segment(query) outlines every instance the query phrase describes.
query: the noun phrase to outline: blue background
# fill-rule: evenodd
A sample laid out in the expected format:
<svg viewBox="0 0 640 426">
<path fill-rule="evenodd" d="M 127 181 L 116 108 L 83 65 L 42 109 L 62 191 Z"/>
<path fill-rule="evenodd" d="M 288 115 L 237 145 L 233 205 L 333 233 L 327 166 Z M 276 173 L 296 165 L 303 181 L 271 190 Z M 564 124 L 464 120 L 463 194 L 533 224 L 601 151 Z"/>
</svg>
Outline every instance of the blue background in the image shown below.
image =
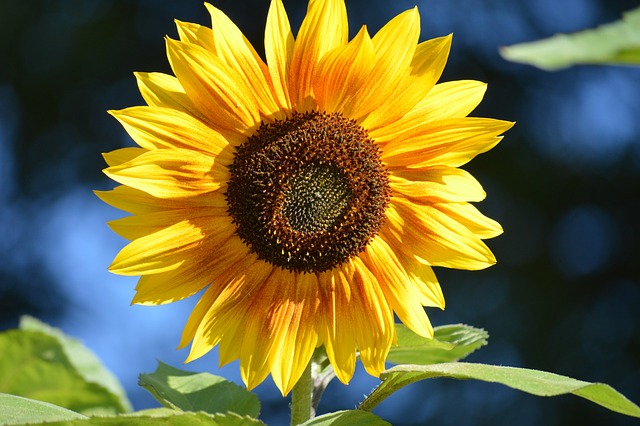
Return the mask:
<svg viewBox="0 0 640 426">
<path fill-rule="evenodd" d="M 489 197 L 479 208 L 502 224 L 506 234 L 489 242 L 500 263 L 482 272 L 437 270 L 447 299 L 447 311 L 429 311 L 435 325 L 462 322 L 488 329 L 491 343 L 469 360 L 553 371 L 581 379 L 609 383 L 636 402 L 640 402 L 640 206 L 640 68 L 583 66 L 552 73 L 506 62 L 498 55 L 498 47 L 608 23 L 639 3 L 625 0 L 427 0 L 417 2 L 422 16 L 422 39 L 454 33 L 453 49 L 442 80 L 475 79 L 490 83 L 484 103 L 472 114 L 518 121 L 498 147 L 466 166 L 484 185 Z M 137 410 L 156 404 L 137 384 L 137 373 L 154 371 L 158 358 L 179 368 L 188 352 L 174 350 L 195 298 L 162 307 L 129 307 L 136 279 L 111 275 L 105 269 L 125 241 L 113 234 L 104 223 L 123 214 L 101 203 L 90 191 L 114 187 L 100 171 L 104 166 L 100 154 L 133 143 L 106 110 L 142 104 L 132 71 L 170 71 L 165 55 L 164 36 L 177 37 L 173 18 L 210 25 L 209 17 L 201 1 L 101 0 L 34 1 L 0 0 L 0 329 L 14 327 L 22 313 L 36 316 L 83 340 L 121 378 Z M 636 424 L 631 420 L 575 397 L 539 398 L 491 384 L 440 379 L 411 385 L 384 402 L 375 412 L 396 425 L 499 425 Z M 396 14 L 415 5 L 416 1 L 347 0 L 352 36 L 365 22 L 372 34 Z M 260 52 L 268 1 L 214 1 L 237 23 Z M 359 368 L 349 388 L 332 382 L 321 404 L 320 412 L 353 408 L 377 382 Z M 263 401 L 262 419 L 273 425 L 288 423 L 288 404 L 269 379 L 256 390 Z M 218 370 L 215 351 L 185 368 L 213 372 L 240 383 L 237 362 Z M 303 2 L 284 1 L 295 30 L 300 24 L 307 4 Z"/>
</svg>

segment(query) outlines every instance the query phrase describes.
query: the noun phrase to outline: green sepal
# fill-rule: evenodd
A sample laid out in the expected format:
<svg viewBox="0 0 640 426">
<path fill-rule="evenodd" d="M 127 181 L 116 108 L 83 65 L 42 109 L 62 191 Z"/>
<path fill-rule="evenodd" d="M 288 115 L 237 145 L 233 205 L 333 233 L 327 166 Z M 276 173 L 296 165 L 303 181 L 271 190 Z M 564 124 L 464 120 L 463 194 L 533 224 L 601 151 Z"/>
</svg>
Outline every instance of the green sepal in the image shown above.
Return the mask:
<svg viewBox="0 0 640 426">
<path fill-rule="evenodd" d="M 640 7 L 624 14 L 622 20 L 593 29 L 578 32 L 570 34 L 558 34 L 546 39 L 504 47 L 499 51 L 506 60 L 533 65 L 546 70 L 556 70 L 579 64 L 630 64 L 640 65 Z"/>
<path fill-rule="evenodd" d="M 206 373 L 197 373 L 181 370 L 160 362 L 154 373 L 139 375 L 139 384 L 146 389 L 163 405 L 167 407 L 184 411 L 201 411 L 212 414 L 232 412 L 241 415 L 246 415 L 253 418 L 257 418 L 260 411 L 260 402 L 257 396 L 240 386 L 221 377 Z"/>
<path fill-rule="evenodd" d="M 426 365 L 460 360 L 487 344 L 489 335 L 485 330 L 462 324 L 447 325 L 434 328 L 434 338 L 430 339 L 418 335 L 401 324 L 396 324 L 396 331 L 398 338 L 397 346 L 392 346 L 387 357 L 387 361 L 396 364 L 409 364 Z"/>
<path fill-rule="evenodd" d="M 472 379 L 502 384 L 515 389 L 539 396 L 556 396 L 570 393 L 584 398 L 615 412 L 635 417 L 640 417 L 640 408 L 624 396 L 608 385 L 600 383 L 593 383 L 582 381 L 552 373 L 537 370 L 481 364 L 452 362 L 440 364 L 426 365 L 400 365 L 383 372 L 380 376 L 382 382 L 357 408 L 369 411 L 394 392 L 403 387 L 414 382 L 430 378 L 443 377 L 457 379 Z"/>
</svg>

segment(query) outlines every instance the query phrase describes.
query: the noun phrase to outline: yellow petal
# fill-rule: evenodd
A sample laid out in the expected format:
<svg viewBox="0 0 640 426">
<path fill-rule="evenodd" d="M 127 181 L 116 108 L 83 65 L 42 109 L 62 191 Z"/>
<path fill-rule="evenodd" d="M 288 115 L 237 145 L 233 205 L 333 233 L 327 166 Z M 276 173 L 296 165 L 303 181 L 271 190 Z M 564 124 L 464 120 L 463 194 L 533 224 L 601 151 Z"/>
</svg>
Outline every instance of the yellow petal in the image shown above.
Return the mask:
<svg viewBox="0 0 640 426">
<path fill-rule="evenodd" d="M 94 191 L 94 194 L 100 198 L 104 202 L 118 209 L 134 214 L 142 214 L 162 210 L 162 208 L 157 206 L 154 202 L 156 198 L 142 191 L 131 188 L 124 185 L 120 185 L 110 191 Z"/>
<path fill-rule="evenodd" d="M 228 357 L 222 353 L 229 347 L 233 347 L 233 355 L 237 355 L 239 348 L 237 335 L 234 331 L 238 326 L 242 331 L 246 318 L 247 308 L 255 298 L 256 292 L 265 282 L 273 270 L 273 265 L 257 259 L 254 254 L 250 254 L 247 249 L 246 255 L 217 278 L 211 286 L 217 289 L 215 301 L 205 313 L 201 320 L 199 325 L 194 334 L 192 346 L 187 361 L 193 360 L 203 355 L 220 341 L 220 359 L 222 364 Z"/>
<path fill-rule="evenodd" d="M 360 88 L 358 96 L 345 106 L 345 116 L 361 121 L 370 113 L 388 102 L 397 86 L 405 78 L 409 76 L 411 64 L 420 34 L 420 20 L 417 7 L 400 14 L 387 23 L 383 28 L 378 31 L 372 40 L 376 53 L 376 61 L 366 83 Z"/>
<path fill-rule="evenodd" d="M 193 149 L 216 157 L 217 161 L 224 161 L 229 165 L 233 160 L 232 144 L 240 143 L 239 138 L 230 132 L 222 133 L 213 129 L 187 113 L 168 108 L 138 106 L 128 108 L 118 111 L 109 111 L 123 126 L 136 143 L 146 149 L 171 148 Z"/>
<path fill-rule="evenodd" d="M 383 147 L 382 160 L 387 163 L 390 168 L 397 167 L 419 168 L 437 166 L 444 166 L 457 167 L 465 164 L 477 155 L 487 151 L 496 145 L 501 140 L 498 136 L 510 128 L 514 123 L 494 119 L 467 117 L 467 118 L 443 120 L 413 129 L 401 138 L 390 142 Z"/>
<path fill-rule="evenodd" d="M 352 320 L 350 316 L 352 311 L 349 306 L 351 298 L 351 291 L 349 285 L 340 268 L 335 268 L 330 271 L 322 273 L 318 275 L 322 314 L 318 322 L 319 339 L 324 344 L 327 355 L 338 378 L 341 382 L 347 384 L 353 376 L 355 368 L 357 346 L 356 342 L 355 331 L 351 325 Z"/>
<path fill-rule="evenodd" d="M 311 273 L 297 273 L 295 283 L 286 283 L 278 287 L 280 293 L 279 297 L 280 305 L 275 307 L 271 319 L 270 333 L 275 341 L 281 342 L 274 354 L 271 367 L 273 379 L 276 385 L 281 391 L 283 396 L 288 394 L 300 378 L 309 362 L 316 346 L 318 339 L 316 322 L 319 305 L 318 290 L 318 281 L 316 275 Z"/>
<path fill-rule="evenodd" d="M 411 66 L 411 73 L 400 82 L 388 100 L 370 113 L 360 124 L 370 131 L 383 127 L 398 120 L 415 107 L 418 103 L 424 99 L 439 79 L 444 69 L 448 57 L 451 44 L 451 35 L 426 41 L 417 46 Z"/>
<path fill-rule="evenodd" d="M 214 221 L 220 223 L 225 222 L 228 215 L 226 206 L 217 208 L 203 208 L 189 209 L 185 208 L 168 210 L 163 210 L 129 216 L 108 222 L 108 224 L 114 232 L 126 239 L 133 240 L 158 231 L 183 220 L 205 218 L 204 221 Z M 220 194 L 218 195 L 224 202 L 224 195 Z M 234 229 L 236 227 L 229 223 L 229 228 Z"/>
<path fill-rule="evenodd" d="M 249 375 L 243 377 L 244 382 L 249 385 L 246 379 L 250 377 L 254 380 L 260 376 L 265 377 L 268 372 L 247 370 L 247 364 L 250 364 L 250 360 L 242 357 L 242 346 L 240 342 L 243 338 L 249 308 L 254 302 L 259 303 L 255 296 L 273 271 L 273 265 L 258 259 L 255 255 L 250 255 L 241 260 L 222 275 L 216 284 L 215 280 L 213 286 L 220 286 L 221 290 L 213 304 L 205 314 L 194 336 L 190 354 L 186 361 L 191 361 L 205 353 L 214 345 L 220 342 L 220 359 L 221 365 L 228 361 L 230 348 L 233 358 L 240 356 L 240 369 Z"/>
<path fill-rule="evenodd" d="M 206 197 L 196 196 L 177 199 L 163 199 L 155 197 L 143 191 L 129 187 L 125 185 L 121 185 L 110 191 L 93 191 L 101 200 L 110 205 L 121 210 L 134 214 L 142 214 L 154 212 L 160 212 L 171 209 L 197 208 L 204 207 L 228 207 L 224 195 L 223 186 L 220 190 L 208 193 Z"/>
<path fill-rule="evenodd" d="M 427 169 L 394 169 L 389 177 L 391 189 L 407 197 L 415 199 L 421 202 L 428 203 L 443 201 L 455 202 L 480 201 L 484 199 L 486 194 L 478 181 L 469 173 L 459 168 L 445 167 L 435 167 Z"/>
<path fill-rule="evenodd" d="M 177 149 L 158 149 L 147 152 L 123 164 L 105 169 L 104 173 L 112 179 L 122 184 L 141 190 L 159 198 L 183 198 L 214 191 L 220 188 L 223 182 L 227 182 L 229 178 L 227 168 L 214 162 L 214 158 L 196 151 L 175 148 Z"/>
<path fill-rule="evenodd" d="M 253 47 L 240 30 L 223 12 L 209 4 L 205 3 L 212 19 L 213 42 L 215 55 L 236 71 L 238 75 L 243 77 L 245 85 L 249 87 L 256 100 L 261 116 L 268 118 L 285 118 L 279 113 L 279 108 L 275 102 L 270 89 L 271 83 L 268 79 L 269 75 L 268 69 Z"/>
<path fill-rule="evenodd" d="M 440 203 L 433 206 L 454 220 L 462 224 L 480 238 L 485 239 L 493 238 L 503 233 L 503 229 L 499 223 L 485 216 L 474 206 L 468 203 Z"/>
<path fill-rule="evenodd" d="M 342 112 L 345 104 L 350 101 L 357 94 L 358 90 L 366 81 L 374 64 L 375 52 L 372 42 L 364 26 L 353 40 L 346 45 L 334 49 L 325 55 L 319 63 L 317 72 L 314 77 L 313 89 L 319 110 L 330 112 Z"/>
<path fill-rule="evenodd" d="M 359 257 L 353 257 L 347 264 L 342 267 L 352 289 L 353 296 L 351 307 L 353 311 L 351 326 L 356 328 L 356 337 L 361 360 L 363 365 L 368 373 L 377 377 L 385 368 L 384 363 L 390 347 L 396 336 L 392 312 L 379 286 L 376 278 L 363 263 Z"/>
<path fill-rule="evenodd" d="M 178 268 L 185 258 L 194 254 L 194 250 L 204 237 L 203 231 L 187 219 L 152 234 L 139 238 L 125 246 L 118 254 L 109 268 L 111 272 L 122 275 L 140 275 L 164 272 Z"/>
<path fill-rule="evenodd" d="M 199 110 L 214 126 L 241 133 L 256 126 L 260 121 L 260 115 L 251 87 L 247 85 L 245 79 L 235 70 L 213 54 L 201 47 L 193 44 L 167 39 L 167 54 L 172 68 L 180 83 L 189 97 Z"/>
<path fill-rule="evenodd" d="M 495 257 L 480 238 L 463 225 L 431 206 L 417 205 L 401 198 L 393 197 L 386 211 L 388 236 L 392 236 L 388 243 L 395 248 L 405 245 L 412 247 L 414 254 L 433 266 L 440 266 L 458 269 L 476 270 L 485 268 L 495 264 Z"/>
<path fill-rule="evenodd" d="M 215 256 L 214 260 L 207 265 L 206 272 L 213 278 L 213 282 L 203 295 L 189 318 L 182 335 L 179 347 L 184 348 L 190 341 L 194 340 L 188 360 L 193 360 L 203 355 L 219 342 L 219 338 L 211 335 L 202 335 L 202 329 L 205 325 L 203 319 L 209 312 L 225 287 L 236 273 L 252 266 L 255 259 L 249 252 L 248 247 L 238 238 L 228 238 L 226 243 L 218 246 L 212 252 Z M 200 333 L 197 344 L 195 340 L 196 332 Z M 221 363 L 224 365 L 221 352 Z M 203 246 L 207 247 L 206 241 Z M 233 359 L 239 357 L 236 355 Z"/>
<path fill-rule="evenodd" d="M 332 49 L 346 44 L 348 40 L 348 21 L 344 0 L 310 0 L 308 6 L 307 13 L 302 23 L 295 42 L 291 60 L 289 84 L 292 105 L 298 112 L 304 112 L 314 109 L 315 105 L 313 98 L 312 85 L 319 61 L 328 52 Z"/>
<path fill-rule="evenodd" d="M 415 258 L 410 247 L 406 248 L 402 248 L 394 247 L 398 257 L 403 265 L 412 284 L 418 291 L 418 300 L 421 305 L 431 307 L 437 307 L 441 309 L 445 309 L 445 299 L 440 285 L 432 268 L 428 265 Z M 386 234 L 383 229 L 381 236 L 386 240 Z"/>
<path fill-rule="evenodd" d="M 136 287 L 136 293 L 131 303 L 141 305 L 157 305 L 171 303 L 190 297 L 204 288 L 211 282 L 213 278 L 203 266 L 203 262 L 190 262 L 187 259 L 179 268 L 169 271 L 156 274 L 144 275 L 140 278 Z"/>
<path fill-rule="evenodd" d="M 220 287 L 209 286 L 204 292 L 194 308 L 191 312 L 183 330 L 178 350 L 187 346 L 193 339 L 198 329 L 201 325 L 204 317 L 214 303 L 220 292 Z M 201 349 L 198 353 L 203 352 L 198 356 L 201 356 L 213 348 L 215 343 L 205 350 Z"/>
<path fill-rule="evenodd" d="M 433 337 L 433 329 L 424 309 L 420 302 L 420 296 L 418 290 L 406 274 L 405 267 L 399 260 L 395 253 L 382 238 L 377 235 L 369 244 L 361 256 L 365 264 L 377 278 L 380 286 L 385 295 L 387 301 L 403 323 L 419 335 L 429 338 Z"/>
<path fill-rule="evenodd" d="M 410 111 L 401 118 L 380 128 L 368 131 L 371 137 L 381 144 L 397 139 L 401 139 L 413 129 L 417 127 L 424 126 L 428 123 L 453 118 L 463 118 L 475 109 L 482 99 L 486 90 L 486 84 L 478 81 L 466 80 L 441 83 L 434 86 L 424 98 Z"/>
<path fill-rule="evenodd" d="M 241 374 L 248 388 L 254 388 L 272 371 L 274 355 L 282 344 L 282 339 L 277 334 L 275 322 L 283 311 L 288 311 L 287 298 L 279 291 L 283 283 L 294 284 L 293 274 L 279 269 L 273 269 L 262 285 L 252 296 L 253 303 L 248 304 L 239 315 L 245 318 L 238 329 L 238 337 L 226 335 L 224 340 L 230 342 L 222 351 L 221 362 L 231 361 L 236 351 L 232 349 L 232 345 L 241 346 L 237 356 L 241 359 Z"/>
<path fill-rule="evenodd" d="M 146 152 L 147 152 L 147 149 L 134 147 L 128 147 L 115 150 L 108 153 L 103 153 L 102 155 L 104 159 L 108 166 L 117 166 L 133 159 Z"/>
<path fill-rule="evenodd" d="M 293 53 L 294 39 L 286 12 L 281 0 L 272 0 L 270 6 L 267 18 L 265 33 L 265 54 L 274 90 L 274 96 L 278 104 L 282 108 L 286 110 L 291 110 L 291 103 L 289 93 L 289 71 L 291 60 Z"/>
<path fill-rule="evenodd" d="M 177 20 L 175 20 L 176 25 L 180 41 L 197 45 L 213 53 L 216 53 L 212 29 L 195 23 L 184 22 Z"/>
</svg>

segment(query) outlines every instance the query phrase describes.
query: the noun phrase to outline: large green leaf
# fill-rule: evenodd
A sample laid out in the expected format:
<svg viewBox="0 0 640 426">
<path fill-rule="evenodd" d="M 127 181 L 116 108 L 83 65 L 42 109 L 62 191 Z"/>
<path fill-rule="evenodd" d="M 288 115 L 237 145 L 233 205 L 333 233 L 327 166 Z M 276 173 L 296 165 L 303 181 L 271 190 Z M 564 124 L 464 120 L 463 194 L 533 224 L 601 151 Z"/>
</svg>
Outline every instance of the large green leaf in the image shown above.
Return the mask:
<svg viewBox="0 0 640 426">
<path fill-rule="evenodd" d="M 165 406 L 186 411 L 202 411 L 213 414 L 231 412 L 252 417 L 258 417 L 260 410 L 260 403 L 258 397 L 240 386 L 228 381 L 224 378 L 207 373 L 196 373 L 180 370 L 160 362 L 154 373 L 140 375 L 139 384 L 152 393 L 157 400 Z"/>
<path fill-rule="evenodd" d="M 448 325 L 434 328 L 434 339 L 428 339 L 416 334 L 403 325 L 396 323 L 396 330 L 398 338 L 398 345 L 391 348 L 387 357 L 387 361 L 397 364 L 413 364 L 424 365 L 456 361 L 462 359 L 481 347 L 487 344 L 488 333 L 484 330 L 462 324 Z"/>
<path fill-rule="evenodd" d="M 327 414 L 314 418 L 303 423 L 299 426 L 390 426 L 390 424 L 374 414 L 365 411 L 357 410 L 350 410 L 348 411 L 340 411 Z"/>
<path fill-rule="evenodd" d="M 66 335 L 61 331 L 46 324 L 30 316 L 22 316 L 20 323 L 20 328 L 24 330 L 37 331 L 44 333 L 56 338 L 62 347 L 69 361 L 80 375 L 88 382 L 100 384 L 119 399 L 121 407 L 120 412 L 126 412 L 131 411 L 131 404 L 122 386 L 118 380 L 104 365 L 94 353 L 87 348 L 79 341 Z"/>
<path fill-rule="evenodd" d="M 382 373 L 380 377 L 383 381 L 361 404 L 358 408 L 368 411 L 372 409 L 388 396 L 402 387 L 420 380 L 438 377 L 444 377 L 458 379 L 473 379 L 502 384 L 518 390 L 540 396 L 554 396 L 571 393 L 591 401 L 613 411 L 635 417 L 640 417 L 640 408 L 607 384 L 591 383 L 578 380 L 552 373 L 528 369 L 498 366 L 482 364 L 460 363 L 450 363 L 427 365 L 402 365 L 394 367 Z"/>
<path fill-rule="evenodd" d="M 114 417 L 95 417 L 84 420 L 65 421 L 52 423 L 47 423 L 47 426 L 127 426 L 133 425 L 140 426 L 264 426 L 264 423 L 256 419 L 231 413 L 213 415 L 201 412 L 196 413 L 192 412 L 187 413 L 173 410 L 166 410 L 163 414 L 157 413 L 153 413 L 150 415 L 146 412 L 124 414 Z"/>
<path fill-rule="evenodd" d="M 640 65 L 640 7 L 624 14 L 622 20 L 593 29 L 570 34 L 558 34 L 549 38 L 533 42 L 519 44 L 501 48 L 501 53 L 504 58 L 511 61 L 529 64 L 548 70 L 556 70 L 578 64 L 635 64 Z"/>
<path fill-rule="evenodd" d="M 76 369 L 68 357 L 65 349 L 57 337 L 37 331 L 13 329 L 0 333 L 0 392 L 8 393 L 54 404 L 82 414 L 114 414 L 126 411 L 119 397 L 100 384 L 88 382 Z"/>
<path fill-rule="evenodd" d="M 0 393 L 0 425 L 20 425 L 41 423 L 47 421 L 55 421 L 79 419 L 84 419 L 88 417 L 55 405 L 48 403 L 25 398 L 18 396 Z"/>
</svg>

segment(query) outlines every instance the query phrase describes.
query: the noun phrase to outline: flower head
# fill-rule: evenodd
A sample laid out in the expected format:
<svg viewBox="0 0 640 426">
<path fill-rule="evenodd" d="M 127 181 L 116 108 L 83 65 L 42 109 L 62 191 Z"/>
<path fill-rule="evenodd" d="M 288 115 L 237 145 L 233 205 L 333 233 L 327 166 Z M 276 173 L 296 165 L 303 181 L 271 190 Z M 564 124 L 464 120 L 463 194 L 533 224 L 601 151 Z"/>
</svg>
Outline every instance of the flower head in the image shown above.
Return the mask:
<svg viewBox="0 0 640 426">
<path fill-rule="evenodd" d="M 486 85 L 471 80 L 437 84 L 448 56 L 451 36 L 421 42 L 418 9 L 399 14 L 371 38 L 365 26 L 350 42 L 344 0 L 312 0 L 295 40 L 281 0 L 272 0 L 265 29 L 265 63 L 229 17 L 209 4 L 213 28 L 177 21 L 179 40 L 167 39 L 167 53 L 175 77 L 158 73 L 136 73 L 141 93 L 148 105 L 112 112 L 140 147 L 120 149 L 105 155 L 108 176 L 123 185 L 98 194 L 104 201 L 133 215 L 109 223 L 114 231 L 131 241 L 117 256 L 109 269 L 116 274 L 141 276 L 133 303 L 156 305 L 183 299 L 205 289 L 183 331 L 181 348 L 191 343 L 190 360 L 200 357 L 219 344 L 221 364 L 240 358 L 242 379 L 252 389 L 270 374 L 285 395 L 299 379 L 315 348 L 323 345 L 339 380 L 346 383 L 353 376 L 357 351 L 367 372 L 377 376 L 384 368 L 384 360 L 395 338 L 394 315 L 415 332 L 429 338 L 434 332 L 423 307 L 444 307 L 444 299 L 432 266 L 479 270 L 496 262 L 483 240 L 501 234 L 501 227 L 470 204 L 486 197 L 479 183 L 459 166 L 495 146 L 512 123 L 491 119 L 466 117 L 482 99 Z"/>
</svg>

